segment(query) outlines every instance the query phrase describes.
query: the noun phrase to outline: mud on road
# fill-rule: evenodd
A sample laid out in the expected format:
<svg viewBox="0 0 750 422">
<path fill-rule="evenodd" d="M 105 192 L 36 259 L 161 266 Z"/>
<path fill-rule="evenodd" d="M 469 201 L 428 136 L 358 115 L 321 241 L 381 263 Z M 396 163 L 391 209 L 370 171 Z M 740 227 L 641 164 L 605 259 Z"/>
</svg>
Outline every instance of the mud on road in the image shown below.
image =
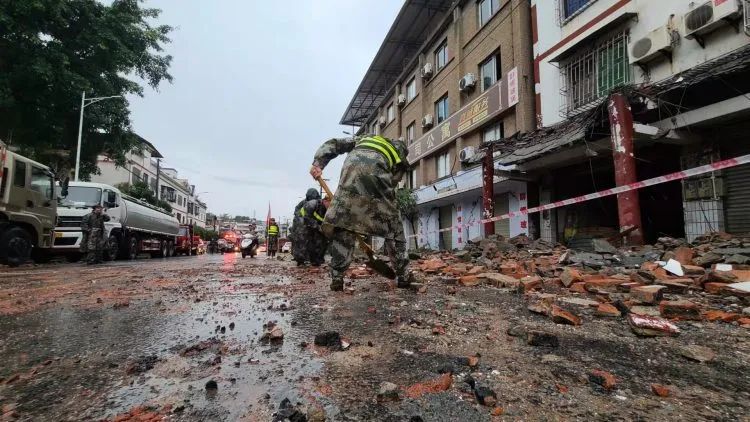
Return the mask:
<svg viewBox="0 0 750 422">
<path fill-rule="evenodd" d="M 580 326 L 560 325 L 528 311 L 523 296 L 507 289 L 486 286 L 460 287 L 432 277 L 420 290 L 397 290 L 384 279 L 364 276 L 355 280 L 349 294 L 328 292 L 329 277 L 320 269 L 299 269 L 284 261 L 206 255 L 174 260 L 144 260 L 93 267 L 74 265 L 52 265 L 0 270 L 0 401 L 2 420 L 145 420 L 204 421 L 223 420 L 270 421 L 284 416 L 312 420 L 454 421 L 459 420 L 674 420 L 740 420 L 750 413 L 750 330 L 728 324 L 679 321 L 680 337 L 637 338 L 619 318 L 600 318 L 583 311 Z M 343 338 L 331 347 L 315 344 L 316 334 L 335 331 Z M 540 331 L 557 340 L 555 345 L 530 346 L 528 335 Z M 687 346 L 714 353 L 713 359 L 702 362 L 684 357 Z"/>
</svg>

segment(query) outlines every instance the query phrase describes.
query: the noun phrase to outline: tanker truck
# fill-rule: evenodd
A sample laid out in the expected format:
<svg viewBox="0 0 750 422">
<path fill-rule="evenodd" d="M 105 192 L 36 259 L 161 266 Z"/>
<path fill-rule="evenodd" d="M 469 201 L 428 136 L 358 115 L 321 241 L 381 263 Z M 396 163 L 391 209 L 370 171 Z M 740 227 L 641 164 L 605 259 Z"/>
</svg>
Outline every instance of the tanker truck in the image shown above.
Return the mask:
<svg viewBox="0 0 750 422">
<path fill-rule="evenodd" d="M 154 257 L 175 257 L 176 241 L 180 226 L 175 217 L 143 201 L 124 195 L 116 188 L 106 184 L 86 182 L 70 182 L 65 197 L 61 198 L 58 207 L 58 215 L 53 248 L 54 253 L 66 255 L 71 262 L 81 257 L 80 249 L 83 236 L 80 226 L 83 216 L 90 212 L 94 205 L 99 204 L 105 209 L 105 213 L 110 217 L 110 221 L 105 223 L 105 236 L 107 240 L 104 255 L 106 260 L 123 259 L 135 259 L 140 253 L 148 253 Z"/>
</svg>

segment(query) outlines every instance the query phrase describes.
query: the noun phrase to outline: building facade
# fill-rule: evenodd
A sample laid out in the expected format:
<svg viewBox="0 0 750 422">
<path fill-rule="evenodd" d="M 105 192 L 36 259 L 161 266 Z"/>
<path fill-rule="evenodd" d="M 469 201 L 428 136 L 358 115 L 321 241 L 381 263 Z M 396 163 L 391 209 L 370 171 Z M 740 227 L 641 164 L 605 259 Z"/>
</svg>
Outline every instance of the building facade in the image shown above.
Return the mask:
<svg viewBox="0 0 750 422">
<path fill-rule="evenodd" d="M 548 203 L 654 177 L 750 153 L 748 114 L 750 110 L 748 71 L 750 52 L 750 2 L 735 0 L 531 0 L 537 122 L 542 129 L 520 140 L 516 151 L 501 158 L 500 163 L 528 175 L 538 192 L 540 203 Z M 662 234 L 692 239 L 711 231 L 750 232 L 750 167 L 737 167 L 640 189 L 634 193 L 603 197 L 538 215 L 541 238 L 571 242 L 596 237 L 620 236 L 634 242 L 653 241 Z"/>
<path fill-rule="evenodd" d="M 482 236 L 482 227 L 475 223 L 482 218 L 482 172 L 480 144 L 520 135 L 536 128 L 532 55 L 531 9 L 528 1 L 518 0 L 417 1 L 407 0 L 395 21 L 343 117 L 341 124 L 360 126 L 360 134 L 368 133 L 403 139 L 408 145 L 411 170 L 404 183 L 416 191 L 419 214 L 417 220 L 404 222 L 407 235 L 414 235 L 412 246 L 446 249 L 462 248 L 468 240 Z M 494 213 L 519 211 L 527 207 L 528 195 L 526 181 L 496 175 L 494 182 Z M 529 233 L 530 225 L 525 215 L 495 223 L 495 231 L 508 237 Z"/>
<path fill-rule="evenodd" d="M 159 198 L 168 202 L 172 208 L 172 213 L 181 224 L 190 224 L 205 228 L 206 224 L 207 205 L 198 198 L 195 191 L 195 186 L 190 184 L 188 180 L 180 178 L 175 169 L 162 166 L 161 161 L 164 157 L 150 142 L 143 140 L 142 148 L 127 154 L 127 165 L 123 167 L 118 166 L 106 156 L 99 156 L 98 163 L 100 174 L 91 175 L 91 181 L 109 184 L 113 186 L 124 183 L 131 184 L 137 181 L 145 182 Z"/>
</svg>

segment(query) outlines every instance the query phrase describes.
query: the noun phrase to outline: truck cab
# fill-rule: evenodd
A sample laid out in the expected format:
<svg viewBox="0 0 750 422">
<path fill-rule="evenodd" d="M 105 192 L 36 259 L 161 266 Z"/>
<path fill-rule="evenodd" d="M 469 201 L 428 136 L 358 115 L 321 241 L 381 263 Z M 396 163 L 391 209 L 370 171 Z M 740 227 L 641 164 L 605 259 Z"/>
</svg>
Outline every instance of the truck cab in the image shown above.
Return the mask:
<svg viewBox="0 0 750 422">
<path fill-rule="evenodd" d="M 54 233 L 56 210 L 54 175 L 48 167 L 9 150 L 4 144 L 0 141 L 0 263 L 16 266 L 28 261 L 33 253 L 42 257 L 51 246 Z"/>
<path fill-rule="evenodd" d="M 108 240 L 113 229 L 120 227 L 122 202 L 119 190 L 109 185 L 89 182 L 71 182 L 67 189 L 67 195 L 60 197 L 58 208 L 58 215 L 53 247 L 54 253 L 65 254 L 70 258 L 80 258 L 80 251 L 83 234 L 81 230 L 81 223 L 84 216 L 91 212 L 93 206 L 98 204 L 104 207 L 106 214 L 110 217 L 110 221 L 105 223 L 105 235 Z M 108 246 L 106 255 L 108 259 L 113 259 L 117 254 L 119 245 L 114 237 Z"/>
</svg>

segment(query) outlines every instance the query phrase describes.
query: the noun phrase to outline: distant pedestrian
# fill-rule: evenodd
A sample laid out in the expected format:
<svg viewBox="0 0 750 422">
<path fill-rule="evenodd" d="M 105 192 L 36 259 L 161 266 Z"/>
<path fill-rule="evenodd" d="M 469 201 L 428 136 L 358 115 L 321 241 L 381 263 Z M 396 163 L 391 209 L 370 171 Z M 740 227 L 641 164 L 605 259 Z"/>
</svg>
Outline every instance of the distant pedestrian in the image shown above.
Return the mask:
<svg viewBox="0 0 750 422">
<path fill-rule="evenodd" d="M 100 264 L 103 260 L 103 252 L 106 240 L 104 237 L 105 231 L 105 222 L 111 221 L 109 216 L 103 213 L 103 207 L 98 204 L 93 206 L 91 213 L 85 215 L 81 222 L 81 228 L 83 233 L 83 237 L 81 245 L 81 251 L 86 253 L 86 261 L 88 265 Z"/>
<path fill-rule="evenodd" d="M 278 249 L 279 231 L 280 233 L 279 227 L 275 220 L 275 218 L 271 218 L 268 227 L 266 231 L 266 235 L 268 240 L 268 244 L 267 255 L 272 258 L 276 256 Z"/>
</svg>

